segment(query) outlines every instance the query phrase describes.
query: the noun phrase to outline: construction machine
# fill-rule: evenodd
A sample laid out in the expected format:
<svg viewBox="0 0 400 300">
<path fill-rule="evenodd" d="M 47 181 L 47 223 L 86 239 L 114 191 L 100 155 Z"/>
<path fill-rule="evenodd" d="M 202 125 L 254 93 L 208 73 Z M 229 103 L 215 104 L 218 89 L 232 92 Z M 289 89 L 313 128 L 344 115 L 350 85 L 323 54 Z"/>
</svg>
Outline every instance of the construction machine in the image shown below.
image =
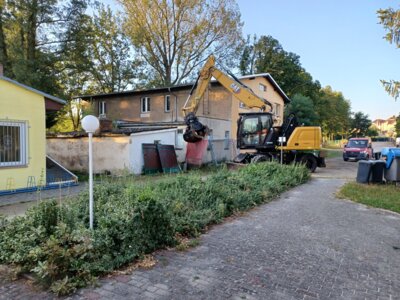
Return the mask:
<svg viewBox="0 0 400 300">
<path fill-rule="evenodd" d="M 185 116 L 186 130 L 184 134 L 184 140 L 189 143 L 196 143 L 205 138 L 209 129 L 199 121 L 196 115 L 197 110 L 212 77 L 214 78 L 240 101 L 249 108 L 258 108 L 260 112 L 239 113 L 237 136 L 237 146 L 242 152 L 234 159 L 234 163 L 247 163 L 277 160 L 283 163 L 303 163 L 313 173 L 317 167 L 325 167 L 324 153 L 321 149 L 322 136 L 320 127 L 314 126 L 299 126 L 295 114 L 290 114 L 282 126 L 274 126 L 275 120 L 273 112 L 273 105 L 267 100 L 257 95 L 232 74 L 228 71 L 224 72 L 216 67 L 214 56 L 210 56 L 201 70 L 197 79 L 191 90 L 182 110 Z"/>
</svg>

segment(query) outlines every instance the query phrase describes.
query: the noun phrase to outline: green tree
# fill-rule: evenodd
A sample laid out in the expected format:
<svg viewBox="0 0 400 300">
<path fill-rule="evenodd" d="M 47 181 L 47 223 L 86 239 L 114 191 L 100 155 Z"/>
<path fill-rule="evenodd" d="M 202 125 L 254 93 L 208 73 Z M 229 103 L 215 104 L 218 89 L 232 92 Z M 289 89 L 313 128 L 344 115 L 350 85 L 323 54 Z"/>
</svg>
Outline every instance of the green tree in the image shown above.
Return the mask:
<svg viewBox="0 0 400 300">
<path fill-rule="evenodd" d="M 377 127 L 376 126 L 372 124 L 368 129 L 366 133 L 366 135 L 371 137 L 375 137 L 379 135 L 379 131 Z"/>
<path fill-rule="evenodd" d="M 94 76 L 93 89 L 99 92 L 107 93 L 114 92 L 119 92 L 134 85 L 134 79 L 140 77 L 140 73 L 142 64 L 140 60 L 132 57 L 133 52 L 131 48 L 131 44 L 128 37 L 122 32 L 122 19 L 119 14 L 113 14 L 111 8 L 100 5 L 93 17 L 93 35 L 91 39 L 88 54 L 93 63 L 90 70 L 92 75 Z"/>
<path fill-rule="evenodd" d="M 400 9 L 395 11 L 393 8 L 391 8 L 378 10 L 379 21 L 388 32 L 385 36 L 386 40 L 391 44 L 395 44 L 397 48 L 400 48 Z M 382 84 L 383 84 L 386 91 L 393 97 L 397 100 L 400 95 L 400 81 L 396 80 L 381 80 Z"/>
<path fill-rule="evenodd" d="M 396 136 L 399 137 L 400 137 L 400 112 L 399 114 L 396 118 L 396 122 L 395 126 Z"/>
<path fill-rule="evenodd" d="M 333 91 L 331 87 L 328 86 L 320 90 L 320 96 L 315 101 L 315 108 L 318 118 L 318 122 L 322 128 L 324 136 L 329 139 L 334 139 L 334 137 L 338 135 L 343 136 L 347 135 L 348 130 L 350 125 L 350 102 L 346 100 L 341 92 Z"/>
<path fill-rule="evenodd" d="M 170 1 L 162 0 L 120 0 L 126 11 L 125 31 L 130 37 L 135 47 L 141 54 L 154 72 L 156 82 L 168 86 L 178 84 L 193 75 L 195 69 L 205 61 L 209 54 L 213 53 L 219 61 L 229 62 L 235 57 L 242 40 L 241 32 L 242 24 L 240 18 L 240 14 L 237 3 L 233 0 L 174 0 Z"/>
<path fill-rule="evenodd" d="M 351 120 L 351 134 L 354 136 L 366 136 L 370 127 L 372 123 L 372 121 L 370 120 L 368 115 L 361 112 L 355 112 L 352 117 Z"/>
<path fill-rule="evenodd" d="M 242 75 L 258 73 L 270 73 L 289 97 L 291 97 L 296 94 L 301 94 L 312 98 L 316 98 L 321 87 L 318 81 L 314 81 L 311 76 L 301 65 L 300 58 L 297 54 L 285 51 L 279 41 L 270 36 L 262 36 L 258 39 L 254 35 L 252 42 L 249 36 L 246 44 L 243 49 L 239 67 Z"/>
<path fill-rule="evenodd" d="M 60 45 L 65 38 L 65 30 L 69 25 L 81 11 L 86 9 L 88 0 L 50 0 L 46 1 L 40 0 L 0 0 L 1 7 L 0 12 L 0 56 L 2 64 L 5 66 L 5 74 L 10 77 L 20 82 L 60 97 L 64 97 L 63 88 L 58 80 L 59 73 L 57 65 L 61 59 Z"/>
<path fill-rule="evenodd" d="M 300 94 L 295 94 L 291 99 L 291 103 L 286 107 L 285 112 L 286 117 L 291 113 L 295 114 L 297 118 L 299 123 L 308 126 L 313 125 L 317 125 L 317 119 L 318 117 L 315 111 L 314 103 L 311 98 L 304 96 Z"/>
</svg>

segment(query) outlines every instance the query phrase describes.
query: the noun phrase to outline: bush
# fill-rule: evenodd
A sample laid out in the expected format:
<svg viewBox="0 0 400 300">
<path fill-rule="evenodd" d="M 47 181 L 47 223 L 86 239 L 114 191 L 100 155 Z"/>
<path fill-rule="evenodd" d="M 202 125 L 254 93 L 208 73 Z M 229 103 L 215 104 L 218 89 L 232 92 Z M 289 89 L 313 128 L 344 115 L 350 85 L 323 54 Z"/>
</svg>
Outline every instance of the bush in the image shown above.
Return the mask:
<svg viewBox="0 0 400 300">
<path fill-rule="evenodd" d="M 17 266 L 23 272 L 32 272 L 40 283 L 59 295 L 66 294 L 93 281 L 97 276 L 107 273 L 157 249 L 175 245 L 175 236 L 194 237 L 205 230 L 208 225 L 220 222 L 226 217 L 272 199 L 277 195 L 288 188 L 304 182 L 309 178 L 309 173 L 304 167 L 284 166 L 274 163 L 261 163 L 248 166 L 235 172 L 221 169 L 210 175 L 198 173 L 166 177 L 158 182 L 135 184 L 127 181 L 95 185 L 94 196 L 95 209 L 94 230 L 88 230 L 89 221 L 88 192 L 81 193 L 76 201 L 60 206 L 53 202 L 43 202 L 33 208 L 23 217 L 18 217 L 10 221 L 0 218 L 0 262 Z"/>
</svg>

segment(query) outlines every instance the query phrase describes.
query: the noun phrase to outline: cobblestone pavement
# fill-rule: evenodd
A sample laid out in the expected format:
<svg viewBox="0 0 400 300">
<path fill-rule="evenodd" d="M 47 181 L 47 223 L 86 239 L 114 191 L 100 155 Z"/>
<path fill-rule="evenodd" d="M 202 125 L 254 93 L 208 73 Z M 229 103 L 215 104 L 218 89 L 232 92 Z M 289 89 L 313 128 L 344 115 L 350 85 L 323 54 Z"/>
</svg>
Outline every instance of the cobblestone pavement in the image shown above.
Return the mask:
<svg viewBox="0 0 400 300">
<path fill-rule="evenodd" d="M 151 270 L 138 270 L 129 275 L 122 275 L 100 280 L 98 287 L 81 290 L 69 299 L 77 299 L 400 299 L 400 249 L 400 215 L 381 210 L 369 208 L 349 201 L 335 199 L 335 192 L 346 180 L 341 178 L 323 178 L 316 176 L 308 183 L 283 194 L 280 199 L 252 210 L 243 216 L 214 227 L 200 238 L 200 245 L 186 252 L 160 251 L 156 256 L 158 263 Z M 2 283 L 0 289 L 0 299 L 41 299 L 52 298 L 47 294 L 35 294 L 28 288 L 17 283 Z"/>
</svg>

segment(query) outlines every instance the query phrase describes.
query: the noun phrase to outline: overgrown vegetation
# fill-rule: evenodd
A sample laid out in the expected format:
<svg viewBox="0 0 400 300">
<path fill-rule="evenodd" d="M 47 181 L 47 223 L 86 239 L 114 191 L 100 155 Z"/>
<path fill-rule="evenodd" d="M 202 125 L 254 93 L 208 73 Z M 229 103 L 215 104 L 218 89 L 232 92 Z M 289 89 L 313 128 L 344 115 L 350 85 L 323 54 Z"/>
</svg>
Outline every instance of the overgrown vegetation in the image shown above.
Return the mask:
<svg viewBox="0 0 400 300">
<path fill-rule="evenodd" d="M 380 184 L 369 184 L 371 185 L 360 184 L 353 182 L 351 182 L 344 185 L 338 193 L 338 197 L 349 199 L 354 201 L 360 203 L 370 206 L 390 210 L 395 212 L 400 213 L 400 188 L 395 186 L 394 184 L 388 184 L 384 185 Z"/>
<path fill-rule="evenodd" d="M 146 254 L 161 248 L 176 245 L 177 237 L 195 237 L 206 229 L 208 225 L 220 222 L 226 217 L 268 201 L 289 188 L 304 182 L 309 178 L 309 173 L 304 167 L 284 166 L 274 163 L 261 163 L 248 166 L 235 172 L 222 169 L 210 175 L 196 173 L 167 177 L 156 183 L 135 183 L 127 181 L 111 182 L 96 185 L 94 192 L 95 210 L 94 231 L 87 230 L 89 221 L 88 196 L 87 192 L 81 193 L 77 200 L 60 206 L 53 202 L 43 202 L 29 211 L 25 216 L 16 218 L 10 221 L 4 220 L 0 221 L 0 263 L 11 265 L 23 272 L 31 272 L 38 281 L 52 291 L 60 295 L 69 293 L 92 282 L 96 277 L 121 267 Z"/>
</svg>

